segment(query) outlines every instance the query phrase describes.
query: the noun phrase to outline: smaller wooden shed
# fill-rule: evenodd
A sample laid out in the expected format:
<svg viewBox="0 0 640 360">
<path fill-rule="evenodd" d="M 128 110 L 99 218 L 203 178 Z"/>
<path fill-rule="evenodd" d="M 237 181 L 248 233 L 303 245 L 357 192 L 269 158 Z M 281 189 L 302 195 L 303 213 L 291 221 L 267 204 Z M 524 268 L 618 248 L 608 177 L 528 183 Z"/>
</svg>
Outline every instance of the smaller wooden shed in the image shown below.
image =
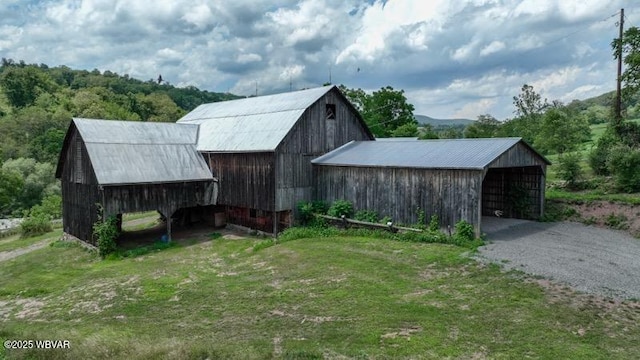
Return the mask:
<svg viewBox="0 0 640 360">
<path fill-rule="evenodd" d="M 171 217 L 179 209 L 201 206 L 216 205 L 218 190 L 217 181 L 212 175 L 203 157 L 196 149 L 198 126 L 194 125 L 85 119 L 74 118 L 66 135 L 56 171 L 56 177 L 61 179 L 63 204 L 63 227 L 65 232 L 93 244 L 93 225 L 98 219 L 98 207 L 102 206 L 105 217 L 132 212 L 157 210 L 167 218 L 167 233 L 171 235 Z"/>
<path fill-rule="evenodd" d="M 477 236 L 481 234 L 482 216 L 495 216 L 496 212 L 505 217 L 536 219 L 543 215 L 546 166 L 551 163 L 520 138 L 493 138 L 489 139 L 464 139 L 397 141 L 354 141 L 313 160 L 315 184 L 314 198 L 330 203 L 339 200 L 347 200 L 353 203 L 356 210 L 372 210 L 381 216 L 390 216 L 395 223 L 413 224 L 417 222 L 419 210 L 424 211 L 428 218 L 436 214 L 443 228 L 452 227 L 460 220 L 465 220 L 474 226 Z"/>
</svg>

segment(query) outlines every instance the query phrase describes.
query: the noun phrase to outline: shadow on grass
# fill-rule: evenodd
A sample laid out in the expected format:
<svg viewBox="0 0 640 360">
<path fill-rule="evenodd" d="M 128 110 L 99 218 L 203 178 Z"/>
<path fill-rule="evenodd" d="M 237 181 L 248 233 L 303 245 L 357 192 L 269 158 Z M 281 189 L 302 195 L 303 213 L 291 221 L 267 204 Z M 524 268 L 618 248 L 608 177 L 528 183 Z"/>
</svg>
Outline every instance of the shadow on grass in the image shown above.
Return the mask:
<svg viewBox="0 0 640 360">
<path fill-rule="evenodd" d="M 221 234 L 213 227 L 204 223 L 197 223 L 181 227 L 174 226 L 172 230 L 172 239 L 168 242 L 166 225 L 162 223 L 146 229 L 134 231 L 123 231 L 117 240 L 117 244 L 118 250 L 107 258 L 111 259 L 116 258 L 129 258 L 141 256 L 146 254 L 171 248 L 194 245 L 215 239 L 221 237 Z"/>
</svg>

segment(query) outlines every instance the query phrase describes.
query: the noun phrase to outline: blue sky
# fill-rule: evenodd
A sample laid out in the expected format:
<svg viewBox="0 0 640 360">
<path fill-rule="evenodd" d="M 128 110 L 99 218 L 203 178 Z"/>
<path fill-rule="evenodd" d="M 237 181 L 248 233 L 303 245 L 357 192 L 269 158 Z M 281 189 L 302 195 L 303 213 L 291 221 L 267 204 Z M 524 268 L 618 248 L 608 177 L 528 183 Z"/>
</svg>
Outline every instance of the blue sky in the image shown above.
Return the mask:
<svg viewBox="0 0 640 360">
<path fill-rule="evenodd" d="M 640 25 L 640 13 L 632 0 L 564 0 L 429 0 L 350 1 L 336 0 L 233 0 L 158 0 L 153 2 L 130 0 L 65 0 L 31 1 L 3 0 L 0 4 L 0 57 L 53 66 L 64 65 L 74 68 L 108 70 L 146 80 L 162 75 L 164 79 L 177 86 L 193 85 L 206 90 L 251 95 L 258 84 L 258 94 L 288 91 L 291 83 L 294 89 L 318 86 L 332 78 L 333 83 L 372 91 L 388 85 L 404 90 L 416 113 L 437 117 L 476 117 L 487 112 L 501 119 L 513 116 L 512 98 L 526 82 L 549 100 L 558 99 L 565 102 L 597 95 L 615 88 L 615 63 L 611 55 L 610 42 L 616 35 L 619 8 L 625 8 L 627 26 Z"/>
</svg>

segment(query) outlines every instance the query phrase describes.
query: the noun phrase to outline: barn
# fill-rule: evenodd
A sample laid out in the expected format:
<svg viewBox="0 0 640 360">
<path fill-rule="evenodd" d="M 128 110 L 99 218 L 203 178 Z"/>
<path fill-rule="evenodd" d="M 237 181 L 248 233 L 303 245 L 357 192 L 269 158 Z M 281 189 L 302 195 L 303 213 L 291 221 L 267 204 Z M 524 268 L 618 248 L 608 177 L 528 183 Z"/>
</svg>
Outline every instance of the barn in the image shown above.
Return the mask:
<svg viewBox="0 0 640 360">
<path fill-rule="evenodd" d="M 98 207 L 102 206 L 104 218 L 112 215 L 119 216 L 124 213 L 157 210 L 169 220 L 177 210 L 217 204 L 217 183 L 202 156 L 196 149 L 198 126 L 194 125 L 100 120 L 73 118 L 66 135 L 56 171 L 56 178 L 61 179 L 63 204 L 63 228 L 66 233 L 94 244 L 92 226 L 98 219 Z M 167 221 L 169 238 L 171 233 L 171 221 Z"/>
<path fill-rule="evenodd" d="M 395 223 L 413 224 L 417 222 L 419 210 L 425 211 L 427 218 L 437 215 L 442 228 L 453 227 L 459 220 L 465 220 L 474 226 L 477 235 L 481 235 L 482 217 L 500 215 L 506 217 L 536 219 L 543 215 L 546 166 L 551 163 L 520 138 L 493 138 L 489 139 L 464 139 L 401 141 L 354 141 L 313 160 L 315 184 L 314 198 L 328 202 L 347 200 L 353 203 L 356 210 L 372 210 L 381 216 L 390 216 Z"/>
<path fill-rule="evenodd" d="M 226 213 L 227 222 L 275 234 L 292 223 L 294 211 L 298 202 L 311 200 L 313 184 L 311 160 L 351 141 L 373 140 L 373 136 L 357 111 L 334 85 L 272 95 L 205 104 L 198 107 L 177 122 L 181 125 L 191 124 L 200 126 L 197 149 L 205 158 L 221 189 L 218 200 L 219 207 Z"/>
</svg>

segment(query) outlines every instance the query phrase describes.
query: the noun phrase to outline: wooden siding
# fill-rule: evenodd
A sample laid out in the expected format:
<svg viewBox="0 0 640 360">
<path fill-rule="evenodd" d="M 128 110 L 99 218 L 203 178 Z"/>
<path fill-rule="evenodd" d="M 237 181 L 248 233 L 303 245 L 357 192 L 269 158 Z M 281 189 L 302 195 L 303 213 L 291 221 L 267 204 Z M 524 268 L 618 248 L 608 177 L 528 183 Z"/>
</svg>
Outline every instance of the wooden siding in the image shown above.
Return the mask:
<svg viewBox="0 0 640 360">
<path fill-rule="evenodd" d="M 157 210 L 169 218 L 177 209 L 200 206 L 215 205 L 217 194 L 217 183 L 210 181 L 195 181 L 191 182 L 153 184 L 139 184 L 116 186 L 105 186 L 102 191 L 105 216 L 127 213 Z"/>
<path fill-rule="evenodd" d="M 218 204 L 270 211 L 274 211 L 275 199 L 275 178 L 274 153 L 270 152 L 260 153 L 205 153 L 205 159 L 209 164 L 214 176 L 218 179 L 219 190 Z"/>
<path fill-rule="evenodd" d="M 100 202 L 100 195 L 97 186 L 97 181 L 85 146 L 79 133 L 73 127 L 69 130 L 73 132 L 69 138 L 69 143 L 63 156 L 66 160 L 61 176 L 61 183 L 63 210 L 63 230 L 67 233 L 84 240 L 92 243 L 93 224 L 97 221 L 98 213 L 98 209 L 96 204 Z"/>
<path fill-rule="evenodd" d="M 60 174 L 63 204 L 63 228 L 65 232 L 85 241 L 96 245 L 93 236 L 93 225 L 98 219 L 98 204 L 102 205 L 104 212 L 104 216 L 114 215 L 130 212 L 153 210 L 161 210 L 167 217 L 180 208 L 215 204 L 217 195 L 217 184 L 212 181 L 184 182 L 177 183 L 124 185 L 102 187 L 98 184 L 86 146 L 76 128 L 72 125 L 69 130 L 62 158 L 62 170 Z"/>
<path fill-rule="evenodd" d="M 482 215 L 487 216 L 494 216 L 497 210 L 501 211 L 503 217 L 513 218 L 534 219 L 538 219 L 543 213 L 543 202 L 539 201 L 544 198 L 544 174 L 541 166 L 537 166 L 524 167 L 502 168 L 489 169 L 483 182 L 482 193 Z M 517 211 L 513 197 L 514 189 L 521 189 L 527 194 L 523 204 L 527 206 L 525 211 Z"/>
<path fill-rule="evenodd" d="M 360 121 L 358 115 L 354 110 L 339 93 L 337 89 L 333 89 L 306 110 L 299 121 L 295 125 L 279 146 L 276 152 L 276 211 L 295 210 L 297 202 L 311 200 L 314 184 L 311 160 L 353 140 L 373 140 Z M 335 104 L 335 119 L 326 119 L 327 104 Z"/>
<path fill-rule="evenodd" d="M 441 227 L 451 226 L 452 230 L 458 221 L 465 220 L 474 226 L 478 233 L 481 219 L 479 211 L 483 172 L 471 170 L 432 170 L 428 169 L 315 166 L 315 187 L 314 198 L 331 203 L 337 200 L 347 200 L 353 202 L 355 210 L 374 210 L 380 217 L 389 216 L 397 223 L 412 224 L 417 222 L 419 209 L 424 210 L 428 219 L 434 214 L 438 216 Z"/>
<path fill-rule="evenodd" d="M 547 164 L 544 159 L 537 154 L 521 141 L 501 155 L 488 166 L 488 168 L 499 168 L 518 167 L 539 166 L 545 174 Z"/>
</svg>

